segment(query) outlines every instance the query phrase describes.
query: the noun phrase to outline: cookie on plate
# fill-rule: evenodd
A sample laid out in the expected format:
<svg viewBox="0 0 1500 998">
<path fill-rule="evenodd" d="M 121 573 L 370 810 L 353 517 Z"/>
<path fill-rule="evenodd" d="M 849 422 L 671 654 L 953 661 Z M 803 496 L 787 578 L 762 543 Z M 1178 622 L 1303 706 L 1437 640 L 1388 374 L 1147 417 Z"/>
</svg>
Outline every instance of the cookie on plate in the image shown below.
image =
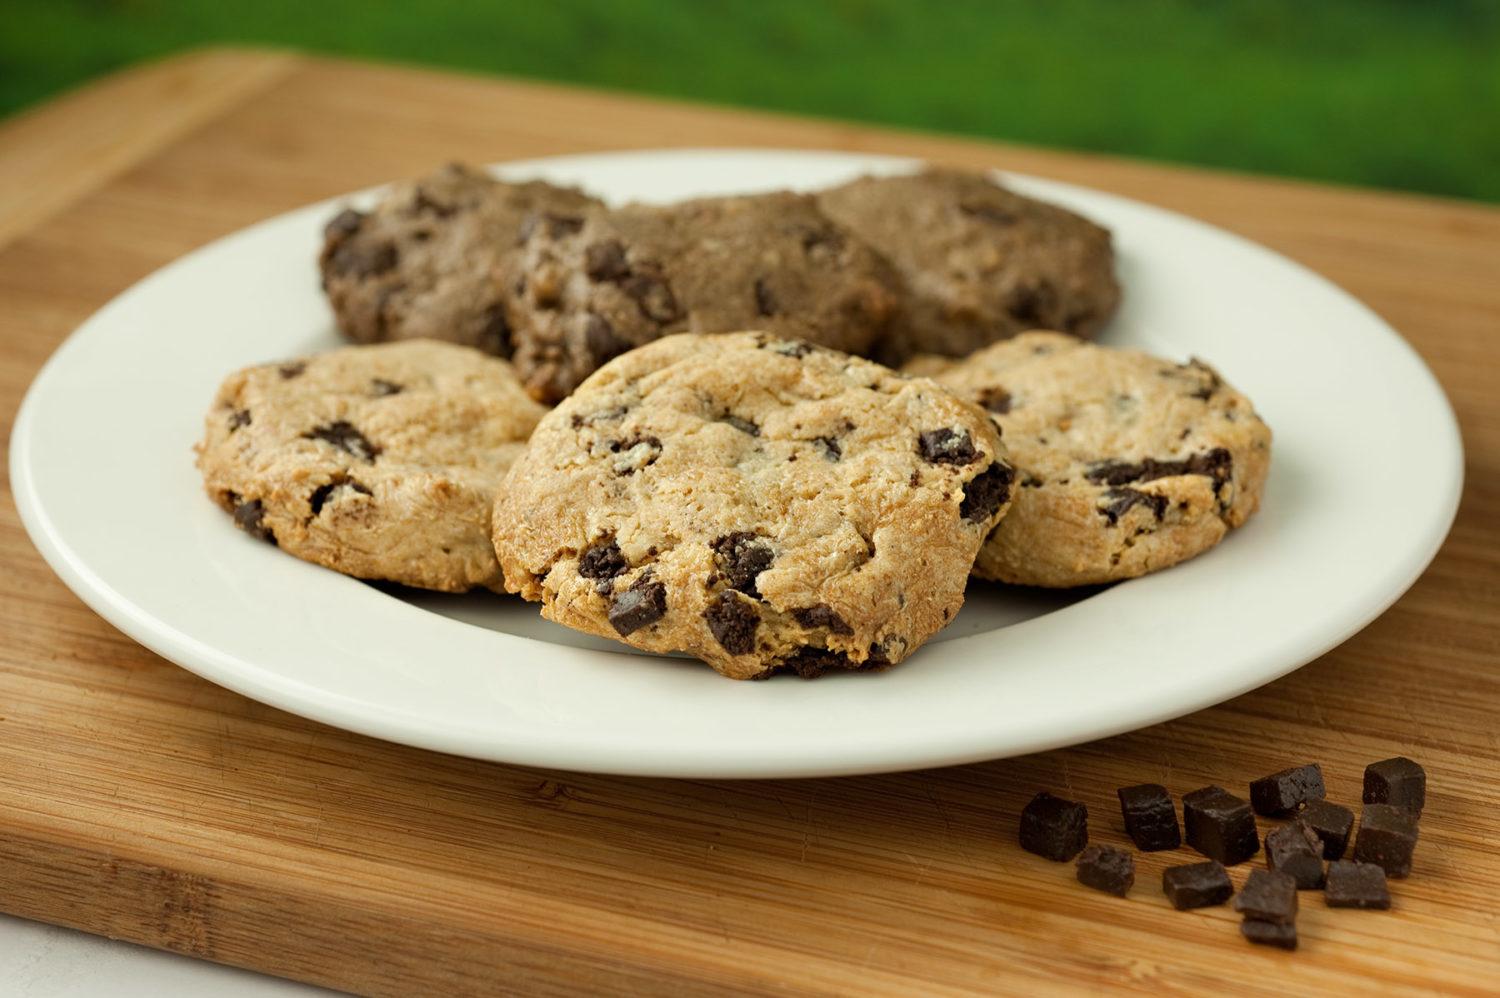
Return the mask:
<svg viewBox="0 0 1500 998">
<path fill-rule="evenodd" d="M 949 168 L 930 168 L 912 175 L 861 178 L 818 195 L 824 211 L 890 259 L 904 282 L 902 309 L 878 355 L 888 363 L 901 364 L 914 352 L 961 356 L 1022 331 L 1044 327 L 1091 337 L 1113 314 L 1120 298 L 1109 231 L 1069 211 L 1007 190 L 985 174 Z"/>
<path fill-rule="evenodd" d="M 1057 332 L 1031 332 L 983 350 L 934 379 L 986 407 L 999 422 L 1019 477 L 1013 509 L 980 550 L 974 572 L 980 577 L 1027 585 L 1062 587 L 1110 582 L 1169 567 L 1211 548 L 1256 512 L 1269 466 L 1271 433 L 1247 399 L 1201 360 L 1179 365 L 1141 352 L 1100 347 Z"/>
<path fill-rule="evenodd" d="M 763 195 L 699 199 L 666 206 L 632 205 L 579 218 L 543 216 L 526 233 L 521 248 L 507 263 L 507 278 L 514 291 L 510 314 L 517 369 L 537 399 L 559 401 L 600 365 L 627 350 L 673 332 L 717 333 L 756 328 L 855 353 L 867 351 L 883 332 L 896 305 L 896 277 L 877 254 L 821 213 L 811 196 L 782 192 Z"/>
<path fill-rule="evenodd" d="M 209 496 L 230 513 L 238 526 L 296 556 L 353 576 L 448 591 L 499 585 L 499 570 L 489 538 L 489 519 L 496 488 L 545 410 L 528 397 L 507 363 L 466 347 L 415 339 L 401 343 L 346 348 L 304 359 L 247 368 L 226 378 L 208 414 L 197 460 Z"/>
<path fill-rule="evenodd" d="M 501 292 L 492 275 L 501 257 L 515 246 L 522 224 L 533 212 L 576 213 L 599 203 L 576 190 L 540 182 L 506 183 L 460 164 L 451 164 L 421 179 L 396 186 L 371 213 L 345 209 L 328 222 L 319 261 L 323 285 L 342 333 L 360 343 L 427 337 L 472 346 L 494 355 L 509 356 L 511 342 Z"/>
<path fill-rule="evenodd" d="M 831 669 L 881 668 L 904 659 L 958 613 L 975 553 L 1009 503 L 1013 476 L 996 429 L 982 410 L 923 379 L 908 379 L 870 361 L 763 333 L 668 336 L 606 364 L 542 422 L 498 494 L 494 517 L 495 544 L 509 590 L 543 604 L 544 617 L 653 652 L 690 652 L 730 678 L 759 678 L 784 670 L 811 677 Z"/>
</svg>

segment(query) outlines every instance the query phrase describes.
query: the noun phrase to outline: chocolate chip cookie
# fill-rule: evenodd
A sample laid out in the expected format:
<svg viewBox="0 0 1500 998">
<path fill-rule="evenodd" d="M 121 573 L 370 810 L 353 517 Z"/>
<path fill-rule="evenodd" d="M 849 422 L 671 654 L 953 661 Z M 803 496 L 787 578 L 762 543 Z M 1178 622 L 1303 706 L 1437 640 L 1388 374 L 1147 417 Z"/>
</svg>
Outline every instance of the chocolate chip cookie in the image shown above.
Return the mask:
<svg viewBox="0 0 1500 998">
<path fill-rule="evenodd" d="M 974 572 L 980 577 L 1036 586 L 1063 587 L 1109 582 L 1169 567 L 1211 548 L 1257 510 L 1269 465 L 1271 433 L 1246 397 L 1225 383 L 1212 368 L 1196 359 L 1180 365 L 1139 352 L 1098 347 L 1058 332 L 1031 332 L 993 346 L 936 376 L 936 380 L 987 408 L 1001 426 L 1019 477 L 1013 509 L 980 550 Z"/>
<path fill-rule="evenodd" d="M 764 332 L 708 336 L 688 334 L 666 337 L 606 364 L 542 422 L 499 492 L 494 513 L 495 544 L 508 590 L 542 603 L 547 619 L 651 651 L 692 653 L 732 678 L 760 678 L 782 670 L 810 677 L 831 669 L 871 669 L 898 663 L 949 621 L 962 605 L 966 578 L 981 542 L 1009 506 L 1014 476 L 995 428 L 983 411 L 925 380 L 906 378 L 872 362 Z"/>
<path fill-rule="evenodd" d="M 1110 232 L 1073 213 L 1015 193 L 993 182 L 987 174 L 948 168 L 930 168 L 912 175 L 862 178 L 818 195 L 823 210 L 887 257 L 903 279 L 902 309 L 877 355 L 887 363 L 900 364 L 916 352 L 961 356 L 1022 331 L 1043 327 L 1089 337 L 1109 320 L 1119 301 Z"/>
<path fill-rule="evenodd" d="M 673 332 L 714 333 L 756 328 L 856 353 L 867 351 L 883 332 L 896 305 L 896 277 L 877 254 L 821 213 L 812 197 L 783 192 L 764 195 L 700 199 L 667 206 L 631 205 L 615 210 L 576 214 L 541 214 L 527 227 L 520 250 L 506 266 L 513 293 L 510 316 L 516 348 L 513 361 L 535 397 L 546 402 L 558 401 L 603 363 L 630 349 Z"/>
<path fill-rule="evenodd" d="M 403 343 L 346 348 L 314 357 L 244 369 L 226 378 L 208 415 L 197 459 L 209 496 L 231 514 L 239 528 L 296 556 L 354 576 L 447 591 L 499 585 L 500 574 L 490 541 L 490 513 L 497 486 L 545 410 L 528 397 L 507 363 L 465 347 L 415 339 Z"/>
<path fill-rule="evenodd" d="M 500 257 L 513 248 L 524 220 L 534 212 L 578 212 L 599 203 L 579 191 L 539 182 L 505 183 L 457 163 L 416 181 L 396 186 L 370 214 L 346 208 L 328 223 L 319 260 L 323 284 L 341 331 L 359 343 L 427 337 L 473 346 L 493 355 L 509 356 L 510 342 L 502 291 L 493 278 Z"/>
</svg>

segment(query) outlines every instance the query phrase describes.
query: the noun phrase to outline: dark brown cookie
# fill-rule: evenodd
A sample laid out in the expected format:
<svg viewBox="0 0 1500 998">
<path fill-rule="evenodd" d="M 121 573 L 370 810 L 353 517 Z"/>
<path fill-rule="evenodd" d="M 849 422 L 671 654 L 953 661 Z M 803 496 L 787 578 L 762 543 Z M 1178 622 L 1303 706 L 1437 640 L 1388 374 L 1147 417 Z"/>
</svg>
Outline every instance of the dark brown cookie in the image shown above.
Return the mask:
<svg viewBox="0 0 1500 998">
<path fill-rule="evenodd" d="M 877 254 L 824 215 L 810 196 L 781 192 L 766 195 L 701 199 L 668 206 L 630 205 L 614 211 L 593 211 L 580 218 L 541 214 L 526 229 L 521 247 L 505 264 L 512 297 L 510 315 L 517 368 L 534 396 L 549 403 L 562 399 L 599 366 L 630 349 L 675 332 L 716 333 L 755 328 L 855 353 L 867 352 L 884 331 L 896 305 L 896 277 Z"/>
<path fill-rule="evenodd" d="M 818 201 L 827 214 L 850 229 L 891 261 L 904 283 L 902 308 L 877 356 L 887 363 L 899 364 L 915 353 L 961 356 L 1022 331 L 1044 327 L 1090 337 L 1112 316 L 1120 298 L 1109 231 L 1060 207 L 1021 196 L 994 183 L 986 174 L 947 168 L 931 168 L 913 175 L 863 178 L 822 193 Z"/>
<path fill-rule="evenodd" d="M 345 208 L 327 224 L 319 263 L 324 287 L 342 333 L 359 343 L 427 337 L 477 347 L 492 355 L 509 356 L 511 347 L 502 290 L 493 277 L 500 258 L 514 246 L 523 223 L 533 212 L 576 213 L 599 203 L 579 191 L 539 182 L 503 183 L 483 172 L 452 163 L 426 177 L 395 187 L 369 214 Z"/>
</svg>

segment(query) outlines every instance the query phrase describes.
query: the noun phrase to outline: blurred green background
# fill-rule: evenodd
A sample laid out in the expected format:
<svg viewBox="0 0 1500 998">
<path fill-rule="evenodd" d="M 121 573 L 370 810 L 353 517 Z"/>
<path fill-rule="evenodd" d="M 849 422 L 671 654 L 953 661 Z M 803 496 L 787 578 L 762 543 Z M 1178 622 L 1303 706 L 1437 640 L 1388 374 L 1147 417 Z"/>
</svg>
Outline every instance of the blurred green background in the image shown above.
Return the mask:
<svg viewBox="0 0 1500 998">
<path fill-rule="evenodd" d="M 1500 0 L 1029 0 L 921 3 L 916 0 L 762 0 L 752 3 L 639 0 L 487 3 L 439 0 L 410 5 L 356 0 L 0 0 L 0 115 L 9 114 L 71 86 L 136 61 L 210 43 L 262 44 L 561 81 L 1078 149 L 1500 201 Z"/>
</svg>

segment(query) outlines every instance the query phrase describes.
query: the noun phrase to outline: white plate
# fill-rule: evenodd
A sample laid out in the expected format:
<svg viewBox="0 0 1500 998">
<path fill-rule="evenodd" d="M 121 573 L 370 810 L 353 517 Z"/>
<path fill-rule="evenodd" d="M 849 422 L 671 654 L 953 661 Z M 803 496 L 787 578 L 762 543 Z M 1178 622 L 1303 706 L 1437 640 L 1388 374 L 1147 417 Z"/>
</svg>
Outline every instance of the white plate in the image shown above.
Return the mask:
<svg viewBox="0 0 1500 998">
<path fill-rule="evenodd" d="M 1082 188 L 1011 176 L 1013 186 L 1083 212 L 1114 230 L 1126 302 L 1102 340 L 1211 361 L 1252 398 L 1275 432 L 1273 469 L 1261 513 L 1209 554 L 1172 570 L 1084 596 L 1063 597 L 975 583 L 956 623 L 906 663 L 888 672 L 735 684 L 695 662 L 635 654 L 546 623 L 520 601 L 486 595 L 405 597 L 299 561 L 238 531 L 203 495 L 190 451 L 217 383 L 236 367 L 338 346 L 312 262 L 332 201 L 266 221 L 195 252 L 142 281 L 92 317 L 54 355 L 32 385 L 13 431 L 11 471 L 19 508 L 34 542 L 65 582 L 101 615 L 152 650 L 217 683 L 298 714 L 382 738 L 481 758 L 567 769 L 692 777 L 828 775 L 934 766 L 1042 750 L 1133 729 L 1218 702 L 1283 675 L 1344 640 L 1391 604 L 1432 558 L 1455 515 L 1463 463 L 1457 425 L 1441 389 L 1418 357 L 1382 320 L 1333 285 L 1259 246 L 1173 213 Z M 615 201 L 827 184 L 865 172 L 906 168 L 903 160 L 830 153 L 677 151 L 571 157 L 508 165 L 501 173 L 579 183 Z"/>
</svg>

